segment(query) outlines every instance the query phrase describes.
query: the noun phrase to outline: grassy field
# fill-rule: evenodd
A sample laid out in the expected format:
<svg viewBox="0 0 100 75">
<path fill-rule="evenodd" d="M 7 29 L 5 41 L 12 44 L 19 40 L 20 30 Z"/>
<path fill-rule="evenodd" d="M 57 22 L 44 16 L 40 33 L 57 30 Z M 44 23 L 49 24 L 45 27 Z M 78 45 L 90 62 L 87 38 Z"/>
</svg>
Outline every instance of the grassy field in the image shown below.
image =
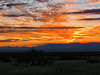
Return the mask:
<svg viewBox="0 0 100 75">
<path fill-rule="evenodd" d="M 100 62 L 96 63 L 89 63 L 84 60 L 64 60 L 66 61 L 62 60 L 64 61 L 57 61 L 53 64 L 49 66 L 41 66 L 43 67 L 39 66 L 28 66 L 22 65 L 20 64 L 19 66 L 15 66 L 10 63 L 6 63 L 0 62 L 0 75 L 100 75 Z"/>
</svg>

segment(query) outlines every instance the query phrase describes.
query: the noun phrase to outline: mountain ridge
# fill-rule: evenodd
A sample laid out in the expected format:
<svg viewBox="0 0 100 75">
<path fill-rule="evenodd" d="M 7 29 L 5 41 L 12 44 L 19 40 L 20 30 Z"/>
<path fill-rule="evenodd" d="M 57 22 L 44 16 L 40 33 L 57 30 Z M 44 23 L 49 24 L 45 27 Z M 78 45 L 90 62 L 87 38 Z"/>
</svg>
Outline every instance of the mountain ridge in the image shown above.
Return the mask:
<svg viewBox="0 0 100 75">
<path fill-rule="evenodd" d="M 100 51 L 100 43 L 93 42 L 91 43 L 75 43 L 61 44 L 62 43 L 56 44 L 52 44 L 48 43 L 50 44 L 41 45 L 34 47 L 25 47 L 27 46 L 19 47 L 11 47 L 9 46 L 7 47 L 3 46 L 5 47 L 0 47 L 0 52 L 19 52 L 28 51 L 32 49 L 33 48 L 35 48 L 37 50 L 42 50 L 46 52 L 75 52 L 79 51 L 77 52 L 82 51 Z"/>
</svg>

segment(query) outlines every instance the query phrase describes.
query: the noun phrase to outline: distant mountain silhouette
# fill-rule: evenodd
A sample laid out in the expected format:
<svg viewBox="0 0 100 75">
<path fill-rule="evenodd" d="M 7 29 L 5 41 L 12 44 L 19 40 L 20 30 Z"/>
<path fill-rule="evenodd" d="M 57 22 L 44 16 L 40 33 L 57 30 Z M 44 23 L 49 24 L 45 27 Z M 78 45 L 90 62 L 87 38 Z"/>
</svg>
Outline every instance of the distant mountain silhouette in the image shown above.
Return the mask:
<svg viewBox="0 0 100 75">
<path fill-rule="evenodd" d="M 42 50 L 48 52 L 75 52 L 79 51 L 77 52 L 82 51 L 100 51 L 100 43 L 96 43 L 92 42 L 94 43 L 83 43 L 85 44 L 81 43 L 77 43 L 63 44 L 49 44 L 33 47 L 37 50 Z M 0 47 L 0 52 L 19 52 L 28 51 L 32 49 L 32 48 L 24 46 L 22 47 L 12 47 L 8 46 L 10 47 Z"/>
<path fill-rule="evenodd" d="M 9 47 L 0 47 L 0 52 L 18 52 L 29 51 L 31 49 L 28 47 L 24 47 L 26 46 L 20 47 L 13 47 L 7 46 Z"/>
<path fill-rule="evenodd" d="M 38 46 L 35 48 L 40 49 L 46 51 L 50 51 L 51 53 L 51 51 L 55 52 L 59 52 L 60 50 L 60 52 L 64 51 L 67 52 L 68 50 L 68 52 L 72 51 L 70 52 L 75 51 L 100 51 L 100 43 L 83 43 L 85 44 L 81 43 L 71 43 L 69 44 L 49 44 Z"/>
</svg>

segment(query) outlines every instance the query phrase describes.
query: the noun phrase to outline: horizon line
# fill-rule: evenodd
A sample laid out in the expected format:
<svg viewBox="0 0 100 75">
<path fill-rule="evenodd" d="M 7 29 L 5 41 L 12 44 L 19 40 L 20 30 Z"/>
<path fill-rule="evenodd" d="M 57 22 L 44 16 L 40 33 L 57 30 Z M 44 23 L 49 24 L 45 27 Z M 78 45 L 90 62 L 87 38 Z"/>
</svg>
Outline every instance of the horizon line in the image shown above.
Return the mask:
<svg viewBox="0 0 100 75">
<path fill-rule="evenodd" d="M 88 42 L 84 43 L 78 42 L 73 42 L 71 43 L 53 43 L 43 44 L 35 46 L 0 46 L 0 48 L 3 47 L 31 47 L 29 48 L 36 47 L 45 45 L 52 44 L 76 44 L 74 43 L 85 44 L 96 43 L 100 43 L 100 42 Z"/>
</svg>

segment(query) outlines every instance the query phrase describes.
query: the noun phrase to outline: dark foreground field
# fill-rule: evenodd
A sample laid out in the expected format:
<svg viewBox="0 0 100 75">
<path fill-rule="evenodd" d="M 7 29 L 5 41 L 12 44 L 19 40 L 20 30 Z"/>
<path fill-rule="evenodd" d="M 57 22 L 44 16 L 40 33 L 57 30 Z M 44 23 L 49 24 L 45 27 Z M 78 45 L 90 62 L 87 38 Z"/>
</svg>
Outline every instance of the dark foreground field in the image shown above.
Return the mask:
<svg viewBox="0 0 100 75">
<path fill-rule="evenodd" d="M 32 49 L 32 51 L 24 52 L 1 52 L 0 55 L 0 75 L 100 75 L 100 52 L 47 52 L 39 51 Z"/>
<path fill-rule="evenodd" d="M 44 67 L 38 66 L 25 66 L 21 64 L 19 66 L 15 66 L 9 63 L 4 63 L 0 62 L 0 75 L 100 75 L 100 63 L 88 63 L 84 60 L 64 60 L 66 61 L 62 60 L 64 61 L 57 61 L 53 64 L 48 66 L 42 66 Z"/>
</svg>

